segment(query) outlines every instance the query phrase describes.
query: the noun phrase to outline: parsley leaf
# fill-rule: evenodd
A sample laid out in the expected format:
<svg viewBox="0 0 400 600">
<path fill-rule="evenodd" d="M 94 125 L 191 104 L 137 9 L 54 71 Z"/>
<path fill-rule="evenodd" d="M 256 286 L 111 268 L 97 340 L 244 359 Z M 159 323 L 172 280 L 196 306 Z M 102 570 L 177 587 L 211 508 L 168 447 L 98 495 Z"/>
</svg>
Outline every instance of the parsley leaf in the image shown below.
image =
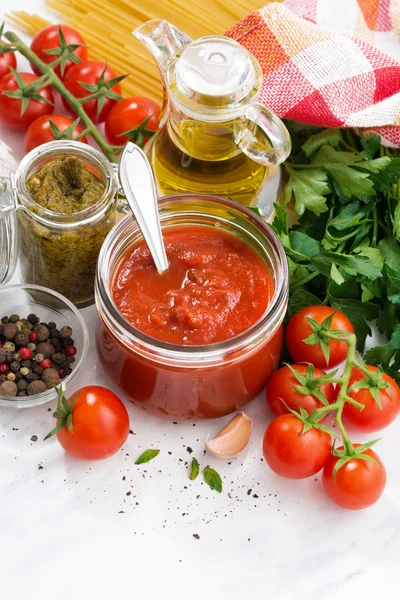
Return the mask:
<svg viewBox="0 0 400 600">
<path fill-rule="evenodd" d="M 349 198 L 354 197 L 359 198 L 362 196 L 372 196 L 376 193 L 368 174 L 357 171 L 357 170 L 344 165 L 330 166 L 325 167 L 337 183 L 345 195 Z"/>
<path fill-rule="evenodd" d="M 339 129 L 326 129 L 316 134 L 309 137 L 307 141 L 301 146 L 307 157 L 308 157 L 315 152 L 322 146 L 327 144 L 333 147 L 338 147 L 342 137 L 341 133 Z"/>
<path fill-rule="evenodd" d="M 293 193 L 295 200 L 295 210 L 297 214 L 302 215 L 306 209 L 311 211 L 318 215 L 328 210 L 325 197 L 329 192 L 329 187 L 327 183 L 327 175 L 324 169 L 319 168 L 297 171 L 291 167 L 286 166 L 290 173 L 290 177 L 282 192 L 284 204 L 289 203 Z"/>
</svg>

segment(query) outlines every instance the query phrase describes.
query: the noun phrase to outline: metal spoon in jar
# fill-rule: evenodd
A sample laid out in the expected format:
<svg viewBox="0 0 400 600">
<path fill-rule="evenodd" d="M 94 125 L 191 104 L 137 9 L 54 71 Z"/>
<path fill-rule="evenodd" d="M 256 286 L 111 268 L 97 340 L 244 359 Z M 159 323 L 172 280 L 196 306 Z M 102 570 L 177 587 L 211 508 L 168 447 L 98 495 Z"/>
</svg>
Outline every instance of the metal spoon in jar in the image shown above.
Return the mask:
<svg viewBox="0 0 400 600">
<path fill-rule="evenodd" d="M 154 177 L 149 161 L 142 150 L 132 142 L 128 142 L 122 153 L 119 165 L 119 176 L 121 185 L 128 203 L 138 224 L 156 266 L 158 273 L 162 274 L 169 268 L 160 223 Z"/>
</svg>

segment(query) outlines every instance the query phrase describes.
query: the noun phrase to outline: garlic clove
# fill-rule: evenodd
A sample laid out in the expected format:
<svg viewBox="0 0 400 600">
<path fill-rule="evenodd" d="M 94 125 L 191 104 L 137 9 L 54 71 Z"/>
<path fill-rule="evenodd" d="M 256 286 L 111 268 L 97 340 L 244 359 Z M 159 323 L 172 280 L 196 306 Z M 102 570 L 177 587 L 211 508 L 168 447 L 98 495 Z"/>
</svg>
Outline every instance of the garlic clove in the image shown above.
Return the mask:
<svg viewBox="0 0 400 600">
<path fill-rule="evenodd" d="M 241 412 L 234 416 L 225 428 L 214 438 L 210 440 L 206 440 L 205 445 L 206 449 L 214 456 L 222 458 L 231 458 L 242 452 L 249 442 L 252 426 L 252 419 L 243 412 Z"/>
</svg>

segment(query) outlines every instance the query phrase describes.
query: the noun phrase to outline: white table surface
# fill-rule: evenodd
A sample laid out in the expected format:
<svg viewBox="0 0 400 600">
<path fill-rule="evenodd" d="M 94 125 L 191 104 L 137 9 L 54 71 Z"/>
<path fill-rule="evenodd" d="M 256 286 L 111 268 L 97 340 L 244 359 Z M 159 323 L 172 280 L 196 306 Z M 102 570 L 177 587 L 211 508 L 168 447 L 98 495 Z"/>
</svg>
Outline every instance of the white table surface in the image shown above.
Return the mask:
<svg viewBox="0 0 400 600">
<path fill-rule="evenodd" d="M 387 468 L 388 480 L 386 491 L 378 504 L 363 512 L 344 511 L 332 503 L 323 493 L 320 476 L 297 482 L 282 479 L 274 475 L 262 461 L 261 439 L 270 418 L 263 394 L 246 410 L 255 421 L 251 442 L 243 455 L 231 462 L 203 455 L 204 440 L 208 434 L 215 434 L 228 420 L 176 424 L 147 415 L 127 403 L 133 431 L 120 453 L 104 462 L 81 462 L 65 454 L 55 439 L 41 442 L 53 424 L 48 405 L 26 410 L 0 410 L 0 595 L 3 600 L 71 600 L 116 600 L 120 598 L 147 600 L 170 598 L 177 600 L 229 600 L 257 598 L 272 600 L 333 600 L 341 597 L 399 599 L 400 517 L 399 421 L 384 432 L 377 449 Z M 83 373 L 74 383 L 74 388 L 90 383 L 114 387 L 104 377 L 97 359 L 93 336 L 96 314 L 93 307 L 84 311 L 93 338 Z M 222 495 L 212 491 L 199 478 L 194 482 L 189 481 L 187 463 L 195 455 L 203 465 L 210 464 L 223 476 L 224 489 Z M 138 468 L 133 463 L 142 451 L 152 446 L 161 450 L 158 459 Z M 39 0 L 16 0 L 12 7 L 45 13 Z M 15 148 L 17 158 L 21 156 L 22 138 L 3 131 L 0 136 Z M 12 8 L 5 0 L 0 0 L 0 10 Z"/>
</svg>

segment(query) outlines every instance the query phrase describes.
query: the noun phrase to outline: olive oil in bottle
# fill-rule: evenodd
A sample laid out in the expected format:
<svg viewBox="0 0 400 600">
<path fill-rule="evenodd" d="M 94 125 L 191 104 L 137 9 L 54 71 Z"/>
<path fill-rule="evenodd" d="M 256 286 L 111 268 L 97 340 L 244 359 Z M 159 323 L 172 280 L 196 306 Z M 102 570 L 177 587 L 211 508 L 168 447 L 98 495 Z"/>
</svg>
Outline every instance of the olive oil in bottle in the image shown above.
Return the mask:
<svg viewBox="0 0 400 600">
<path fill-rule="evenodd" d="M 160 193 L 166 195 L 185 193 L 193 193 L 208 194 L 232 198 L 246 206 L 257 206 L 257 199 L 268 173 L 268 167 L 251 159 L 238 148 L 233 140 L 232 131 L 225 134 L 217 130 L 216 123 L 213 127 L 213 132 L 203 126 L 195 127 L 192 120 L 189 127 L 184 127 L 178 139 L 167 125 L 157 135 L 147 151 L 154 170 Z"/>
</svg>

